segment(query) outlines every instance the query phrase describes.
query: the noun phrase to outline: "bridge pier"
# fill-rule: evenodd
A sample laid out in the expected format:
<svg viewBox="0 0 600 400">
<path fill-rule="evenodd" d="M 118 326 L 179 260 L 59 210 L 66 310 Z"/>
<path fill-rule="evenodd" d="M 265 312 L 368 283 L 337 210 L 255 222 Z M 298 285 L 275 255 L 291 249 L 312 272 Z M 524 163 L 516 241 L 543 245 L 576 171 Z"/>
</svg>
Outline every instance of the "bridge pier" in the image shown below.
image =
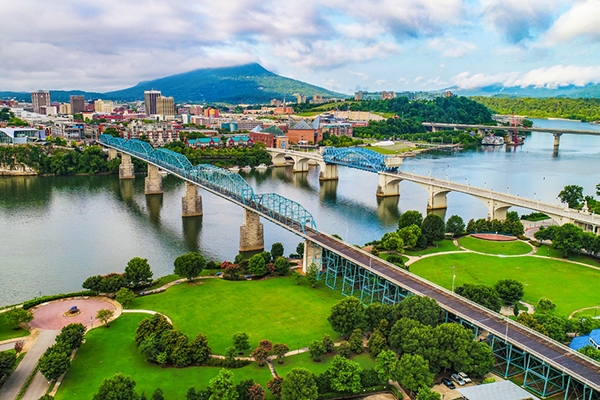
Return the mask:
<svg viewBox="0 0 600 400">
<path fill-rule="evenodd" d="M 511 205 L 491 199 L 487 199 L 479 198 L 488 206 L 488 212 L 487 219 L 490 220 L 496 219 L 499 220 L 505 220 L 507 212 Z"/>
<path fill-rule="evenodd" d="M 560 138 L 562 134 L 563 133 L 553 133 L 554 139 L 554 143 L 553 145 L 555 150 L 557 150 L 559 146 L 560 142 Z"/>
<path fill-rule="evenodd" d="M 108 156 L 107 160 L 110 161 L 116 158 L 117 158 L 117 151 L 116 149 L 108 148 Z"/>
<path fill-rule="evenodd" d="M 121 163 L 119 167 L 119 179 L 134 179 L 134 167 L 130 155 L 125 153 L 121 153 Z"/>
<path fill-rule="evenodd" d="M 319 174 L 319 180 L 322 181 L 337 180 L 339 179 L 338 170 L 338 166 L 335 164 L 327 164 L 324 162 L 319 162 L 320 173 Z"/>
<path fill-rule="evenodd" d="M 308 159 L 302 159 L 298 160 L 297 157 L 294 157 L 294 161 L 293 170 L 294 173 L 299 172 L 307 172 L 309 169 Z"/>
<path fill-rule="evenodd" d="M 447 194 L 450 190 L 440 188 L 432 185 L 427 186 L 428 198 L 428 203 L 427 208 L 428 210 L 445 209 L 447 208 Z"/>
<path fill-rule="evenodd" d="M 260 251 L 264 250 L 264 238 L 263 225 L 260 221 L 260 216 L 255 212 L 245 209 L 243 223 L 240 227 L 240 241 L 239 252 Z"/>
<path fill-rule="evenodd" d="M 384 173 L 379 173 L 379 181 L 376 195 L 379 197 L 387 197 L 398 196 L 400 195 L 399 184 L 402 179 L 400 178 L 394 177 Z"/>
<path fill-rule="evenodd" d="M 154 194 L 162 194 L 163 192 L 162 182 L 162 178 L 157 167 L 151 164 L 148 164 L 148 174 L 145 180 L 145 195 Z"/>
<path fill-rule="evenodd" d="M 322 247 L 318 246 L 309 240 L 305 240 L 304 246 L 304 250 L 302 268 L 303 273 L 307 272 L 310 265 L 314 263 L 321 269 L 322 265 L 322 261 L 323 251 Z"/>
<path fill-rule="evenodd" d="M 198 188 L 197 186 L 186 181 L 185 184 L 185 193 L 182 199 L 182 217 L 190 217 L 199 216 L 203 215 L 202 202 L 202 197 L 198 193 Z"/>
</svg>

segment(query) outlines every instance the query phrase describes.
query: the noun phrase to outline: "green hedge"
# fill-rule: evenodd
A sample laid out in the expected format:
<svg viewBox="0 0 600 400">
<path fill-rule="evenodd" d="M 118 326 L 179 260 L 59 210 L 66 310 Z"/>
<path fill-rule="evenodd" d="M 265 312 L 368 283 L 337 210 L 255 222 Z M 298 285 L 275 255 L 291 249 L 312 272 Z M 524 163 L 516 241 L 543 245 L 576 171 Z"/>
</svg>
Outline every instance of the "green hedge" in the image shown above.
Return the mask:
<svg viewBox="0 0 600 400">
<path fill-rule="evenodd" d="M 38 297 L 27 301 L 23 303 L 23 309 L 29 309 L 37 305 L 50 301 L 66 298 L 72 297 L 89 296 L 95 296 L 97 293 L 93 291 L 86 290 L 84 291 L 77 292 L 58 294 L 53 295 Z"/>
</svg>

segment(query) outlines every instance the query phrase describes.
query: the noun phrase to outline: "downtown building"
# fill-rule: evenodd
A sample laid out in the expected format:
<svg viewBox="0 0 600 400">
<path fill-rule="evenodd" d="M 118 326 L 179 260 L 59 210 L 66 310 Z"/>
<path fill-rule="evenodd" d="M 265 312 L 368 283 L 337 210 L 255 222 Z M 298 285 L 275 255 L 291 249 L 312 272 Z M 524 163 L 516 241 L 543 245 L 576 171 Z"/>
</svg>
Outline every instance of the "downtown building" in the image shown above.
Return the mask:
<svg viewBox="0 0 600 400">
<path fill-rule="evenodd" d="M 70 98 L 70 113 L 73 114 L 77 114 L 81 113 L 86 110 L 85 109 L 85 99 L 83 95 L 71 95 Z"/>
<path fill-rule="evenodd" d="M 31 92 L 31 97 L 33 109 L 33 112 L 40 114 L 45 114 L 45 107 L 51 107 L 50 95 L 50 91 L 43 91 Z"/>
</svg>

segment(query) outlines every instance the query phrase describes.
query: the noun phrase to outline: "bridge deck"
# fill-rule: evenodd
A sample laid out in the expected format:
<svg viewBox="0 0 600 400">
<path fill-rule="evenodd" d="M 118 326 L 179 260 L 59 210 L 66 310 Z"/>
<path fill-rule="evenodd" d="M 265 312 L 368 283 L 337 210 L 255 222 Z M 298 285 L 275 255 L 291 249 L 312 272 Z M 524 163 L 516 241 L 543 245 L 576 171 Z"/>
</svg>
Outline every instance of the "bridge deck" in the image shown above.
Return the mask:
<svg viewBox="0 0 600 400">
<path fill-rule="evenodd" d="M 371 257 L 360 250 L 340 242 L 328 236 L 308 231 L 307 235 L 310 240 L 323 247 L 342 255 L 351 261 L 368 269 L 408 290 L 413 293 L 424 295 L 433 298 L 445 309 L 469 321 L 500 338 L 504 337 L 507 330 L 507 320 L 492 312 L 468 303 L 459 297 L 407 272 L 394 269 L 376 257 Z M 519 324 L 508 323 L 508 341 L 531 354 L 538 357 L 566 373 L 586 383 L 596 390 L 600 390 L 600 365 L 590 361 L 566 349 L 550 339 L 540 334 L 536 334 Z"/>
</svg>

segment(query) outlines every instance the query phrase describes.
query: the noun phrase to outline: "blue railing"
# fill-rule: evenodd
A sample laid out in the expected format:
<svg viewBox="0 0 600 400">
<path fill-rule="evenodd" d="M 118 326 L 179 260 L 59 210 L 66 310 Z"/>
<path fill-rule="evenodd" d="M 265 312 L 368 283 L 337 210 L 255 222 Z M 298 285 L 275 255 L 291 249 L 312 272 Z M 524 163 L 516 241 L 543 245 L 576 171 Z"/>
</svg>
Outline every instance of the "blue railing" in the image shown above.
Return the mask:
<svg viewBox="0 0 600 400">
<path fill-rule="evenodd" d="M 200 164 L 195 166 L 182 154 L 163 148 L 154 149 L 150 144 L 136 139 L 125 140 L 105 134 L 99 136 L 100 144 L 117 149 L 158 166 L 168 172 L 173 173 L 220 194 L 224 197 L 235 201 L 266 215 L 271 218 L 295 230 L 301 230 L 305 235 L 307 227 L 317 232 L 317 228 L 314 218 L 303 206 L 296 202 L 274 193 L 262 194 L 255 194 L 253 189 L 239 174 L 208 164 Z"/>
<path fill-rule="evenodd" d="M 398 166 L 388 167 L 385 162 L 386 156 L 368 149 L 350 147 L 352 148 L 335 148 L 329 147 L 322 153 L 325 163 L 343 165 L 372 172 L 390 172 L 398 170 Z"/>
</svg>

